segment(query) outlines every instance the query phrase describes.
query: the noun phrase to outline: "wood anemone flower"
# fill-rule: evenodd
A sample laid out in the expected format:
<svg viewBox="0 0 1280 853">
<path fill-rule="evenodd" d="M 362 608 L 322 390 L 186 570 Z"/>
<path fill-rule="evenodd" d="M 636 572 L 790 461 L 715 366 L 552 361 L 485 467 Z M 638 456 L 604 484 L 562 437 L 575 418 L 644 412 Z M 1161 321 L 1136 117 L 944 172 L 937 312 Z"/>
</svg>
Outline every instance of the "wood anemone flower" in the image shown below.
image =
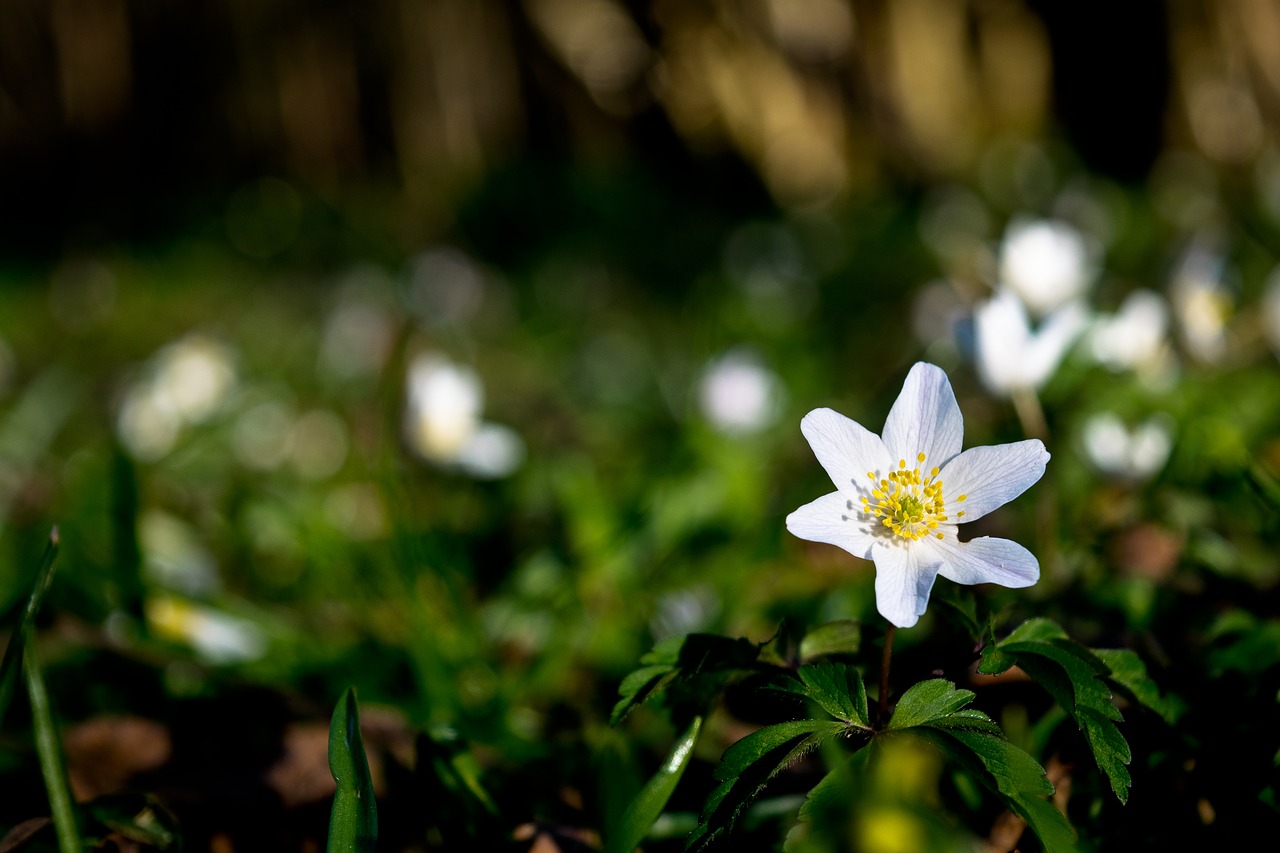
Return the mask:
<svg viewBox="0 0 1280 853">
<path fill-rule="evenodd" d="M 802 539 L 833 544 L 876 565 L 876 608 L 890 623 L 903 628 L 913 626 L 926 609 L 931 589 L 937 575 L 962 584 L 993 583 L 1012 588 L 1032 586 L 1039 578 L 1039 562 L 1025 547 L 1006 539 L 982 536 L 963 543 L 958 539 L 958 525 L 978 519 L 1016 497 L 1041 478 L 1050 455 L 1039 439 L 961 450 L 964 422 L 946 373 L 934 365 L 918 362 L 910 371 L 879 436 L 829 408 L 814 409 L 802 420 L 801 429 L 837 490 L 793 511 L 786 519 L 787 530 Z"/>
</svg>

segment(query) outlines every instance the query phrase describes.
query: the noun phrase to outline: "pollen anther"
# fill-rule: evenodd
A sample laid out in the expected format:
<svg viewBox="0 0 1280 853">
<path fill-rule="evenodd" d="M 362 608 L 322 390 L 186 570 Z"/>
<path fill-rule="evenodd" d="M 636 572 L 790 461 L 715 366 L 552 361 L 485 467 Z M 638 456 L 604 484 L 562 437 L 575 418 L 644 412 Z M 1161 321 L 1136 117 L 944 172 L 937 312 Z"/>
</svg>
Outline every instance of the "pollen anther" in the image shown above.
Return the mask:
<svg viewBox="0 0 1280 853">
<path fill-rule="evenodd" d="M 872 481 L 871 498 L 862 497 L 863 511 L 876 518 L 897 537 L 911 542 L 932 534 L 938 539 L 944 538 L 944 533 L 936 531 L 940 524 L 948 520 L 943 499 L 943 482 L 937 479 L 940 470 L 934 466 L 924 475 L 919 467 L 908 469 L 906 459 L 900 459 L 898 469 L 890 472 L 887 477 L 877 481 L 874 472 L 868 472 L 868 477 Z M 920 451 L 916 458 L 921 464 L 926 460 L 926 454 Z"/>
</svg>

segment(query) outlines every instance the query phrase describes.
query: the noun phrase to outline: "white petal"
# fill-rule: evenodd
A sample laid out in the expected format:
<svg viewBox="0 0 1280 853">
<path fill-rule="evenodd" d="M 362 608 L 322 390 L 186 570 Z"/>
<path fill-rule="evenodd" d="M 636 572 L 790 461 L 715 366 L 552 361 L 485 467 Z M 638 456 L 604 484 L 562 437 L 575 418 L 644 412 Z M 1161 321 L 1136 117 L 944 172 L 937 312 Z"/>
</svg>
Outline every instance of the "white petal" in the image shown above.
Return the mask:
<svg viewBox="0 0 1280 853">
<path fill-rule="evenodd" d="M 876 569 L 876 598 L 878 611 L 895 626 L 905 628 L 913 626 L 926 609 L 930 592 L 938 571 L 938 561 L 933 550 L 917 548 L 915 543 L 911 546 L 892 544 L 876 548 L 873 553 Z"/>
<path fill-rule="evenodd" d="M 940 576 L 957 583 L 966 584 L 992 583 L 1011 588 L 1020 588 L 1034 585 L 1039 579 L 1040 571 L 1037 558 L 1021 545 L 1010 540 L 991 537 L 978 537 L 964 544 L 954 539 L 934 540 L 927 543 L 944 558 L 938 572 Z"/>
<path fill-rule="evenodd" d="M 818 460 L 831 478 L 837 489 L 852 495 L 864 489 L 863 484 L 869 482 L 867 474 L 871 472 L 883 477 L 893 463 L 881 439 L 854 421 L 828 408 L 810 411 L 801 422 L 802 432 L 810 444 Z"/>
<path fill-rule="evenodd" d="M 860 513 L 855 511 L 855 505 L 845 493 L 835 492 L 819 498 L 792 512 L 786 519 L 786 527 L 794 535 L 803 539 L 835 545 L 859 558 L 871 559 L 871 546 L 876 539 L 869 529 L 869 525 L 861 520 Z"/>
<path fill-rule="evenodd" d="M 962 453 L 943 468 L 939 476 L 943 483 L 943 498 L 950 520 L 959 523 L 974 521 L 1016 497 L 1041 478 L 1050 456 L 1040 440 L 1033 439 L 1009 444 L 974 447 Z M 965 501 L 958 500 L 963 494 Z"/>
<path fill-rule="evenodd" d="M 974 328 L 976 339 L 976 366 L 979 377 L 989 392 L 1004 395 L 1027 384 L 1023 361 L 1031 334 L 1029 320 L 1018 298 L 1010 291 L 1002 289 L 994 297 L 978 306 L 974 315 Z"/>
<path fill-rule="evenodd" d="M 1058 309 L 1046 320 L 1036 334 L 1029 342 L 1023 355 L 1024 377 L 1029 387 L 1039 389 L 1052 376 L 1073 343 L 1088 324 L 1088 311 L 1081 303 L 1073 302 Z"/>
<path fill-rule="evenodd" d="M 925 471 L 930 467 L 940 467 L 961 451 L 964 422 L 946 373 L 934 365 L 921 362 L 911 367 L 902 389 L 887 418 L 883 435 L 884 443 L 892 456 L 893 464 L 905 459 L 909 468 L 917 467 L 917 453 L 926 453 Z"/>
</svg>

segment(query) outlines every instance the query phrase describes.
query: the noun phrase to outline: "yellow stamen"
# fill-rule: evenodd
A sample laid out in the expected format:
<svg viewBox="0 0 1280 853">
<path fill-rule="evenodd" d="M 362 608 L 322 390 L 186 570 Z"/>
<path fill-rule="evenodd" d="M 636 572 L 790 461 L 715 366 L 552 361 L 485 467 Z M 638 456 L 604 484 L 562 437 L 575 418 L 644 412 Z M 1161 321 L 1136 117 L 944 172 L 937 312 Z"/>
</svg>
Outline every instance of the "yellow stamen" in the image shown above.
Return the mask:
<svg viewBox="0 0 1280 853">
<path fill-rule="evenodd" d="M 886 478 L 877 480 L 875 472 L 868 472 L 868 478 L 872 481 L 871 498 L 862 497 L 863 511 L 876 518 L 897 537 L 909 541 L 916 541 L 930 534 L 941 540 L 946 536 L 937 527 L 948 521 L 943 496 L 943 482 L 937 479 L 940 469 L 934 466 L 924 475 L 920 467 L 908 469 L 906 459 L 899 459 L 898 470 L 891 471 Z M 919 452 L 916 458 L 922 465 L 928 456 L 923 452 Z"/>
</svg>

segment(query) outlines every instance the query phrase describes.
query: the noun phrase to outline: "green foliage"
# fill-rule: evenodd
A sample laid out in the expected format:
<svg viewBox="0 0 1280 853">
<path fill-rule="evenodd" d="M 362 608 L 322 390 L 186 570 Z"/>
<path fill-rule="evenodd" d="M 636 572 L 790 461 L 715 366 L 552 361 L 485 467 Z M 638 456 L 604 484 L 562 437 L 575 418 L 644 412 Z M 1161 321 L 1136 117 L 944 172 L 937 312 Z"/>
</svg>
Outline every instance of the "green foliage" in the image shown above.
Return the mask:
<svg viewBox="0 0 1280 853">
<path fill-rule="evenodd" d="M 620 698 L 613 708 L 610 722 L 616 726 L 635 706 L 662 696 L 667 705 L 698 715 L 728 682 L 745 672 L 755 668 L 764 647 L 741 638 L 735 639 L 706 634 L 691 634 L 670 637 L 660 642 L 640 659 L 641 667 L 626 676 L 619 687 Z"/>
<path fill-rule="evenodd" d="M 776 690 L 809 699 L 837 721 L 844 723 L 852 729 L 871 730 L 865 686 L 857 670 L 849 665 L 828 663 L 802 666 L 796 671 L 797 680 L 787 679 L 774 686 Z"/>
<path fill-rule="evenodd" d="M 686 849 L 695 850 L 702 849 L 724 833 L 729 832 L 743 811 L 773 777 L 825 741 L 848 731 L 846 724 L 828 720 L 801 720 L 768 726 L 744 737 L 726 750 L 713 776 L 718 783 L 704 805 L 700 823 L 688 840 Z"/>
<path fill-rule="evenodd" d="M 794 676 L 786 676 L 769 685 L 769 689 L 806 699 L 834 719 L 804 719 L 767 726 L 741 739 L 726 750 L 714 774 L 717 784 L 704 805 L 700 823 L 688 840 L 687 849 L 700 849 L 731 829 L 744 810 L 772 778 L 824 742 L 838 736 L 870 732 L 865 688 L 856 670 L 849 665 L 824 663 L 800 666 Z"/>
<path fill-rule="evenodd" d="M 1116 725 L 1123 717 L 1114 704 L 1108 682 L 1122 685 L 1126 692 L 1158 712 L 1165 710 L 1158 699 L 1158 691 L 1146 676 L 1145 669 L 1133 653 L 1115 652 L 1098 654 L 1071 640 L 1057 624 L 1047 619 L 1032 619 L 1020 626 L 1002 641 L 984 647 L 979 670 L 987 674 L 999 674 L 1017 665 L 1048 692 L 1061 707 L 1072 715 L 1089 744 L 1098 767 L 1105 773 L 1117 798 L 1123 803 L 1128 800 L 1131 777 L 1127 766 L 1132 758 L 1130 747 Z"/>
<path fill-rule="evenodd" d="M 1075 850 L 1074 833 L 1064 817 L 1047 798 L 1053 794 L 1054 788 L 1045 777 L 1045 771 L 1032 757 L 1004 739 L 1001 734 L 931 722 L 912 730 L 936 745 L 949 757 L 967 769 L 985 785 L 1000 795 L 1011 811 L 1023 818 L 1038 837 L 1048 853 Z"/>
<path fill-rule="evenodd" d="M 0 725 L 3 720 L 13 695 L 22 663 L 24 650 L 31 639 L 34 629 L 35 618 L 52 583 L 54 568 L 60 541 L 59 530 L 55 527 L 51 532 L 44 554 L 30 593 L 26 599 L 17 623 L 12 632 L 0 665 Z"/>
<path fill-rule="evenodd" d="M 860 647 L 861 637 L 861 624 L 855 620 L 837 620 L 817 626 L 806 633 L 800 641 L 799 652 L 801 662 L 807 663 L 821 657 L 856 655 Z"/>
<path fill-rule="evenodd" d="M 83 849 L 79 828 L 79 819 L 70 790 L 62 749 L 51 703 L 36 653 L 35 645 L 29 638 L 24 654 L 24 675 L 31 708 L 37 753 L 58 839 L 59 848 L 62 853 L 80 853 Z"/>
<path fill-rule="evenodd" d="M 1043 769 L 1035 759 L 1005 739 L 999 727 L 980 711 L 965 708 L 975 697 L 971 691 L 956 689 L 953 684 L 942 679 L 933 679 L 915 684 L 903 694 L 887 727 L 888 732 L 910 731 L 929 740 L 1001 797 L 1012 811 L 1024 819 L 1041 840 L 1048 852 L 1074 850 L 1073 834 L 1064 817 L 1045 799 L 1055 792 Z"/>
<path fill-rule="evenodd" d="M 481 769 L 472 751 L 450 731 L 440 733 L 422 732 L 416 738 L 416 759 L 415 774 L 419 783 L 418 795 L 423 799 L 423 810 L 428 816 L 427 823 L 446 846 L 457 846 L 481 840 L 492 840 L 494 823 L 498 808 L 482 782 Z"/>
<path fill-rule="evenodd" d="M 328 748 L 329 764 L 336 786 L 331 815 L 327 849 L 331 853 L 362 853 L 374 850 L 378 832 L 377 806 L 360 728 L 356 692 L 353 686 L 344 693 L 335 708 L 331 723 Z"/>
<path fill-rule="evenodd" d="M 628 806 L 621 819 L 616 832 L 605 841 L 605 853 L 628 853 L 641 843 L 665 807 L 689 763 L 702 727 L 703 718 L 696 715 L 683 734 L 678 739 L 662 765 Z"/>
<path fill-rule="evenodd" d="M 800 667 L 796 674 L 769 689 L 806 698 L 829 719 L 804 719 L 767 726 L 743 738 L 727 749 L 713 776 L 718 783 L 705 804 L 701 822 L 688 841 L 689 849 L 700 849 L 731 830 L 747 806 L 773 777 L 822 744 L 839 736 L 860 735 L 864 738 L 853 758 L 842 762 L 812 789 L 798 817 L 803 821 L 834 809 L 838 798 L 848 792 L 848 774 L 865 772 L 876 744 L 908 734 L 926 739 L 991 790 L 1039 836 L 1047 851 L 1073 851 L 1074 835 L 1066 820 L 1046 798 L 1055 792 L 1043 769 L 1032 757 L 1006 740 L 1000 728 L 985 713 L 968 707 L 975 695 L 941 678 L 917 683 L 904 692 L 887 726 L 878 732 L 869 723 L 864 684 L 853 667 L 835 664 Z"/>
</svg>

